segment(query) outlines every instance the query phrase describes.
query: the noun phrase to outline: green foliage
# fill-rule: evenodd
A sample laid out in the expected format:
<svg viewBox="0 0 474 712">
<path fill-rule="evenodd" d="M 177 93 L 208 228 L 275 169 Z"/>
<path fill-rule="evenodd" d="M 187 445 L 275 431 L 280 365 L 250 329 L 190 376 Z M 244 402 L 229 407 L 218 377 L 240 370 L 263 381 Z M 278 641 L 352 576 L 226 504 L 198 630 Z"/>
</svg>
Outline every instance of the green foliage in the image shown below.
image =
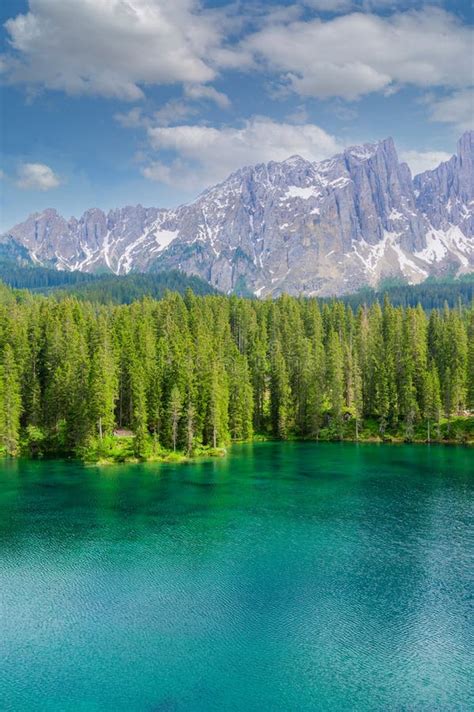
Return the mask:
<svg viewBox="0 0 474 712">
<path fill-rule="evenodd" d="M 77 271 L 72 272 L 50 268 L 36 266 L 30 262 L 27 250 L 22 260 L 18 256 L 14 259 L 11 259 L 12 255 L 3 253 L 0 249 L 0 281 L 14 288 L 21 289 L 27 289 L 37 291 L 47 291 L 59 287 L 66 287 L 71 288 L 77 285 L 85 283 L 90 283 L 97 279 L 96 275 Z"/>
<path fill-rule="evenodd" d="M 467 305 L 471 304 L 474 298 L 474 275 L 468 274 L 458 278 L 451 277 L 441 278 L 430 278 L 417 285 L 404 284 L 401 280 L 386 280 L 380 284 L 377 290 L 366 287 L 353 294 L 338 298 L 354 309 L 361 305 L 372 305 L 377 301 L 382 302 L 386 294 L 393 306 L 416 307 L 419 303 L 425 310 L 442 309 L 446 303 L 451 309 L 459 304 Z"/>
<path fill-rule="evenodd" d="M 56 296 L 63 297 L 69 294 L 76 296 L 79 300 L 97 302 L 103 304 L 113 303 L 118 304 L 129 304 L 145 297 L 159 299 L 163 297 L 167 291 L 173 291 L 184 295 L 189 288 L 195 295 L 202 295 L 217 294 L 216 290 L 203 280 L 195 276 L 189 276 L 177 270 L 173 270 L 152 274 L 142 274 L 134 273 L 124 276 L 106 275 L 95 279 L 89 283 L 77 285 L 73 288 L 62 289 L 55 292 Z"/>
<path fill-rule="evenodd" d="M 0 366 L 0 443 L 8 455 L 16 455 L 18 451 L 20 434 L 20 417 L 22 409 L 20 388 L 18 370 L 13 350 L 11 345 L 7 343 L 4 348 L 2 362 Z"/>
<path fill-rule="evenodd" d="M 24 434 L 23 450 L 32 457 L 42 457 L 45 451 L 46 439 L 46 434 L 42 429 L 32 424 L 26 426 Z"/>
<path fill-rule="evenodd" d="M 201 453 L 218 455 L 229 442 L 246 440 L 258 435 L 285 438 L 464 441 L 472 439 L 473 367 L 473 307 L 433 310 L 429 315 L 420 307 L 394 307 L 388 300 L 358 309 L 357 314 L 341 302 L 324 303 L 284 296 L 273 302 L 215 295 L 200 297 L 187 290 L 184 296 L 169 291 L 159 302 L 148 297 L 128 305 L 102 305 L 68 297 L 60 300 L 38 296 L 18 301 L 7 289 L 0 305 L 0 451 L 13 455 L 21 450 L 37 457 L 50 454 L 73 455 L 96 461 L 144 459 L 180 458 Z"/>
<path fill-rule="evenodd" d="M 189 276 L 177 270 L 169 270 L 152 274 L 131 273 L 125 276 L 118 276 L 111 274 L 93 274 L 76 271 L 71 272 L 36 266 L 27 263 L 2 259 L 0 252 L 0 281 L 16 289 L 27 289 L 37 293 L 42 293 L 62 298 L 72 295 L 81 300 L 102 303 L 129 304 L 146 296 L 157 299 L 163 297 L 166 291 L 175 291 L 184 294 L 188 288 L 198 295 L 217 294 L 216 290 L 203 280 L 195 276 Z"/>
</svg>

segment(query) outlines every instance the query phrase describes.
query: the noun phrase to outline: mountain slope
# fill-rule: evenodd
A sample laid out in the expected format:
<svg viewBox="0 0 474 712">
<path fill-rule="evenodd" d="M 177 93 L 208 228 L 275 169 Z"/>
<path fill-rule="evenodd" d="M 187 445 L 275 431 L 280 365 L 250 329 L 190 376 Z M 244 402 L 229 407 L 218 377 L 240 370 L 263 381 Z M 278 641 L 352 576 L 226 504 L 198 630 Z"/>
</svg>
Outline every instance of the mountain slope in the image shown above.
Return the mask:
<svg viewBox="0 0 474 712">
<path fill-rule="evenodd" d="M 226 293 L 243 286 L 259 296 L 283 292 L 325 295 L 349 293 L 365 285 L 375 286 L 382 278 L 397 277 L 416 284 L 431 276 L 466 273 L 474 270 L 474 132 L 467 132 L 459 141 L 457 154 L 437 168 L 412 178 L 408 165 L 399 162 L 392 139 L 349 149 L 329 160 L 314 164 L 296 155 L 284 161 L 243 168 L 199 196 L 193 203 L 169 210 L 136 206 L 110 211 L 107 215 L 98 209 L 89 210 L 79 219 L 66 220 L 51 209 L 31 216 L 4 236 L 2 241 L 23 246 L 35 262 L 60 269 L 90 271 L 106 270 L 119 274 L 177 269 L 199 276 Z"/>
<path fill-rule="evenodd" d="M 353 294 L 343 295 L 337 298 L 350 306 L 356 312 L 359 306 L 370 305 L 377 301 L 382 304 L 387 296 L 392 306 L 415 307 L 420 304 L 424 310 L 429 311 L 436 309 L 443 310 L 446 305 L 451 309 L 463 305 L 468 307 L 472 304 L 474 297 L 474 272 L 458 278 L 430 278 L 421 283 L 415 285 L 383 283 L 378 290 L 366 286 Z M 323 301 L 331 303 L 334 298 L 327 296 Z"/>
<path fill-rule="evenodd" d="M 196 276 L 190 276 L 176 270 L 172 270 L 155 274 L 143 274 L 133 273 L 121 276 L 111 275 L 102 275 L 90 283 L 79 284 L 72 286 L 66 285 L 54 290 L 53 294 L 57 297 L 72 295 L 81 300 L 105 304 L 111 303 L 122 304 L 129 304 L 144 297 L 150 297 L 154 299 L 160 299 L 169 291 L 176 292 L 184 296 L 189 289 L 197 296 L 219 294 L 214 288 L 203 280 Z"/>
<path fill-rule="evenodd" d="M 54 294 L 59 297 L 73 295 L 80 299 L 102 303 L 114 303 L 127 304 L 146 296 L 159 299 L 169 290 L 184 295 L 189 288 L 195 295 L 209 295 L 218 293 L 209 283 L 196 276 L 188 275 L 177 270 L 168 270 L 153 274 L 144 274 L 134 273 L 118 276 L 114 274 L 95 274 L 76 271 L 68 271 L 29 265 L 12 259 L 4 259 L 0 248 L 0 282 L 14 289 L 23 289 L 42 294 Z"/>
</svg>

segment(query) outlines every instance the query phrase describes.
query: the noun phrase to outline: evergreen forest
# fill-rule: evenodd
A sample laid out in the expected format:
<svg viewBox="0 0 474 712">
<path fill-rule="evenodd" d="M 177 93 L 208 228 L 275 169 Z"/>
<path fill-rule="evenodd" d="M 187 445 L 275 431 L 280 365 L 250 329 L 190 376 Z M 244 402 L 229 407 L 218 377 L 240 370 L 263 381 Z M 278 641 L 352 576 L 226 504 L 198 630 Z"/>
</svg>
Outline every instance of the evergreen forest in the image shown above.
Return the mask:
<svg viewBox="0 0 474 712">
<path fill-rule="evenodd" d="M 421 307 L 393 306 L 388 299 L 355 309 L 341 301 L 329 302 L 284 296 L 274 300 L 250 300 L 242 297 L 169 292 L 159 301 L 147 297 L 127 305 L 103 304 L 68 296 L 61 299 L 16 292 L 3 286 L 0 293 L 0 446 L 5 454 L 37 456 L 64 455 L 93 460 L 190 456 L 202 453 L 217 454 L 231 442 L 262 438 L 293 438 L 472 442 L 474 438 L 474 307 L 461 305 L 426 311 Z"/>
</svg>

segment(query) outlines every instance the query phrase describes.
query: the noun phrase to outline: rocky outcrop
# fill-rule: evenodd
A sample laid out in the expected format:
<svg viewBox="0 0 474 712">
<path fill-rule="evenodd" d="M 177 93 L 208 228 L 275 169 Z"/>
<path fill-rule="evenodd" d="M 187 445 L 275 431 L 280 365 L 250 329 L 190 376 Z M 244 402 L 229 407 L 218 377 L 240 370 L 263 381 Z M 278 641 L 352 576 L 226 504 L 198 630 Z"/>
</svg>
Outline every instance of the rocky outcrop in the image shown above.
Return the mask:
<svg viewBox="0 0 474 712">
<path fill-rule="evenodd" d="M 451 226 L 458 226 L 467 237 L 474 237 L 474 131 L 464 133 L 459 141 L 457 153 L 448 161 L 440 164 L 436 169 L 425 172 L 415 177 L 414 182 L 417 197 L 416 201 L 417 207 L 432 227 L 438 230 L 447 230 Z"/>
<path fill-rule="evenodd" d="M 474 213 L 473 188 L 474 132 L 467 132 L 459 141 L 457 154 L 437 168 L 412 179 L 408 165 L 400 163 L 392 140 L 352 147 L 331 159 L 316 164 L 294 155 L 286 160 L 239 169 L 223 182 L 205 191 L 193 203 L 171 210 L 134 206 L 111 211 L 107 215 L 98 209 L 89 210 L 79 219 L 65 220 L 52 209 L 31 216 L 3 237 L 26 247 L 34 261 L 64 269 L 95 271 L 104 268 L 116 273 L 177 268 L 202 277 L 225 293 L 244 285 L 258 295 L 286 293 L 300 294 L 338 294 L 355 290 L 366 283 L 374 285 L 385 277 L 402 277 L 416 283 L 433 274 L 466 272 L 474 269 Z"/>
</svg>

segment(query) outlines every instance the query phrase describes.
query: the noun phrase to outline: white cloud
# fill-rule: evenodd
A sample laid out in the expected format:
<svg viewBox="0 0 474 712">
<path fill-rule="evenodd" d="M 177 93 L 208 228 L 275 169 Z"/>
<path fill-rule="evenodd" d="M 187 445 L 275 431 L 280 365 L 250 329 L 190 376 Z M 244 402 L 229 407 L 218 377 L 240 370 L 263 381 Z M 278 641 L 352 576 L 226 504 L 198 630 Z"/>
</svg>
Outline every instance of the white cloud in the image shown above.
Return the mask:
<svg viewBox="0 0 474 712">
<path fill-rule="evenodd" d="M 199 112 L 196 107 L 179 99 L 173 99 L 169 101 L 158 110 L 154 112 L 148 124 L 149 125 L 167 126 L 183 121 Z"/>
<path fill-rule="evenodd" d="M 153 126 L 167 126 L 181 122 L 198 113 L 196 106 L 179 99 L 172 99 L 164 104 L 160 109 L 146 114 L 141 107 L 134 107 L 128 111 L 116 113 L 114 117 L 118 124 L 124 128 L 147 128 Z"/>
<path fill-rule="evenodd" d="M 120 112 L 115 114 L 114 117 L 118 124 L 124 128 L 138 128 L 143 127 L 146 123 L 146 119 L 141 108 L 139 107 L 134 107 L 126 112 Z"/>
<path fill-rule="evenodd" d="M 324 98 L 337 96 L 352 100 L 372 92 L 393 90 L 403 85 L 426 87 L 442 86 L 454 88 L 468 86 L 472 81 L 472 69 L 470 62 L 459 59 L 472 56 L 473 31 L 464 25 L 453 15 L 438 9 L 430 7 L 419 11 L 400 12 L 387 17 L 358 12 L 324 21 L 318 18 L 281 23 L 271 23 L 242 41 L 242 46 L 270 69 L 279 72 L 282 83 L 290 90 L 302 95 Z"/>
<path fill-rule="evenodd" d="M 368 12 L 378 10 L 386 10 L 393 11 L 425 5 L 424 0 L 303 0 L 305 5 L 318 11 L 334 13 L 341 13 L 353 10 L 363 10 Z M 442 4 L 443 0 L 430 0 L 430 5 Z"/>
<path fill-rule="evenodd" d="M 153 112 L 145 113 L 141 107 L 136 106 L 125 112 L 115 113 L 114 118 L 122 128 L 146 128 L 152 126 L 167 126 L 181 122 L 198 113 L 198 109 L 192 102 L 211 101 L 217 104 L 219 108 L 226 109 L 230 107 L 230 101 L 226 95 L 209 86 L 203 85 L 190 85 L 184 84 L 184 93 L 189 101 L 181 99 L 172 99 L 167 102 L 159 109 Z"/>
<path fill-rule="evenodd" d="M 333 12 L 335 13 L 348 11 L 352 8 L 354 4 L 352 0 L 304 0 L 304 4 L 318 11 L 327 12 Z"/>
<path fill-rule="evenodd" d="M 189 188 L 203 187 L 223 179 L 231 172 L 245 165 L 274 160 L 283 160 L 296 153 L 310 160 L 321 160 L 335 154 L 341 148 L 335 138 L 314 124 L 302 124 L 278 123 L 267 117 L 254 117 L 239 128 L 232 127 L 216 128 L 206 126 L 192 125 L 161 127 L 150 127 L 147 132 L 153 150 L 170 152 L 176 156 L 176 160 L 170 166 L 159 160 L 150 162 L 142 171 L 143 175 L 151 179 L 170 184 L 185 186 Z"/>
<path fill-rule="evenodd" d="M 179 183 L 181 187 L 190 188 L 203 187 L 196 181 L 196 177 L 190 176 L 187 164 L 178 159 L 169 164 L 165 164 L 159 161 L 153 161 L 142 169 L 142 175 L 150 180 L 157 182 L 175 186 Z"/>
<path fill-rule="evenodd" d="M 428 151 L 422 152 L 414 150 L 409 150 L 400 152 L 400 159 L 408 164 L 411 170 L 413 176 L 435 168 L 441 163 L 449 160 L 452 154 L 441 151 Z"/>
<path fill-rule="evenodd" d="M 472 55 L 472 30 L 453 14 L 431 7 L 414 10 L 422 1 L 394 0 L 302 0 L 289 6 L 231 3 L 219 8 L 206 8 L 201 0 L 39 0 L 29 0 L 30 11 L 10 19 L 5 24 L 12 49 L 0 59 L 7 81 L 25 84 L 32 95 L 40 88 L 61 90 L 71 94 L 89 94 L 135 101 L 142 99 L 148 85 L 182 83 L 187 98 L 211 100 L 223 109 L 231 105 L 228 97 L 209 85 L 220 70 L 233 69 L 276 73 L 282 86 L 303 96 L 340 97 L 353 100 L 371 92 L 394 91 L 407 84 L 425 88 L 440 86 L 460 90 L 472 82 L 471 62 L 459 60 Z M 346 13 L 324 21 L 316 16 L 320 12 Z M 376 9 L 395 11 L 391 16 L 371 14 Z M 249 34 L 251 27 L 260 29 Z"/>
<path fill-rule="evenodd" d="M 39 85 L 51 89 L 63 90 L 70 94 L 93 94 L 130 100 L 142 99 L 144 86 L 151 84 L 166 84 L 181 82 L 202 84 L 213 79 L 216 73 L 209 58 L 220 46 L 224 25 L 222 13 L 203 9 L 197 0 L 66 0 L 30 0 L 30 12 L 9 20 L 5 24 L 13 51 L 6 59 L 8 80 L 32 86 Z"/>
<path fill-rule="evenodd" d="M 44 164 L 36 163 L 26 163 L 19 166 L 17 174 L 16 186 L 22 189 L 46 191 L 58 187 L 61 182 L 59 178 L 50 167 Z"/>
<path fill-rule="evenodd" d="M 29 0 L 30 11 L 5 22 L 12 50 L 0 59 L 8 81 L 25 84 L 32 93 L 42 87 L 66 91 L 71 94 L 93 94 L 133 101 L 141 99 L 147 85 L 182 83 L 187 99 L 214 101 L 221 109 L 230 107 L 230 99 L 209 84 L 221 69 L 241 69 L 277 73 L 281 87 L 305 97 L 341 97 L 352 101 L 371 92 L 393 92 L 403 85 L 463 89 L 472 82 L 471 62 L 458 59 L 472 55 L 472 30 L 453 15 L 433 7 L 416 10 L 400 11 L 420 4 L 403 0 L 304 0 L 291 6 L 272 6 L 271 11 L 264 4 L 243 10 L 232 3 L 219 9 L 205 8 L 199 0 L 34 0 Z M 325 21 L 314 15 L 319 12 L 348 13 Z M 237 34 L 248 32 L 252 24 L 260 29 L 246 36 L 235 46 Z M 379 16 L 371 13 L 375 9 L 394 10 L 396 14 Z M 304 3 L 311 16 L 301 15 Z"/>
<path fill-rule="evenodd" d="M 185 95 L 192 100 L 209 100 L 213 102 L 220 108 L 224 109 L 229 108 L 231 103 L 226 94 L 218 91 L 213 87 L 204 85 L 193 84 L 189 85 L 185 85 Z"/>
<path fill-rule="evenodd" d="M 298 105 L 291 113 L 287 114 L 286 119 L 289 123 L 296 124 L 304 124 L 309 122 L 309 113 L 304 105 Z"/>
<path fill-rule="evenodd" d="M 465 89 L 467 90 L 458 91 L 441 99 L 435 99 L 430 102 L 431 119 L 434 121 L 453 124 L 461 131 L 472 129 L 474 126 L 474 89 Z"/>
</svg>

